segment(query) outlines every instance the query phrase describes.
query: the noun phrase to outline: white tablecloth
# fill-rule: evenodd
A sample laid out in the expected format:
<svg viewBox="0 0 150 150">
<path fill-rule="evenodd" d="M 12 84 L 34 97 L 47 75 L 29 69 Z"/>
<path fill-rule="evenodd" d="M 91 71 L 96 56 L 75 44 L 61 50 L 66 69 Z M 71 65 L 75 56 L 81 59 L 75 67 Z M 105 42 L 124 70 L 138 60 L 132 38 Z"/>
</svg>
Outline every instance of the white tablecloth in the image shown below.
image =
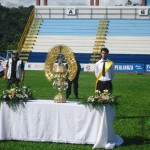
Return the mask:
<svg viewBox="0 0 150 150">
<path fill-rule="evenodd" d="M 51 100 L 35 100 L 26 103 L 24 109 L 22 106 L 15 110 L 11 109 L 4 103 L 0 106 L 0 140 L 14 140 L 37 141 L 42 141 L 59 142 L 66 143 L 89 144 L 94 144 L 93 148 L 100 148 L 104 147 L 109 149 L 115 146 L 115 145 L 119 145 L 123 143 L 123 139 L 115 134 L 112 125 L 114 117 L 114 108 L 111 106 L 103 106 L 98 110 L 87 107 L 76 102 L 59 103 L 55 103 Z"/>
</svg>

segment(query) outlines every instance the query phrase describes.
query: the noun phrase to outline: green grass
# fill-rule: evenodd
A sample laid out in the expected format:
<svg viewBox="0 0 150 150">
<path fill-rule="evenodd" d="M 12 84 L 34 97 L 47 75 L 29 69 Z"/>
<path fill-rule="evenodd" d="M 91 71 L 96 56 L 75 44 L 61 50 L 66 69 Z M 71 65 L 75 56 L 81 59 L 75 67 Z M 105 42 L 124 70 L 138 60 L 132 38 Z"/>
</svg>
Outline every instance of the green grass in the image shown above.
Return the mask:
<svg viewBox="0 0 150 150">
<path fill-rule="evenodd" d="M 116 115 L 114 121 L 114 129 L 117 134 L 123 137 L 125 141 L 123 145 L 115 148 L 118 150 L 150 150 L 150 125 L 146 122 L 150 121 L 150 75 L 126 74 L 116 74 L 115 78 L 113 81 L 114 93 L 121 96 L 119 101 L 119 105 L 116 110 Z M 14 141 L 0 141 L 0 150 L 59 150 L 91 150 L 93 145 L 64 144 L 47 142 L 41 143 L 43 142 L 36 142 Z M 52 88 L 52 82 L 49 82 L 46 78 L 43 71 L 26 71 L 24 83 L 31 88 L 35 92 L 34 97 L 37 99 L 53 99 L 58 92 Z M 87 99 L 87 97 L 94 94 L 95 88 L 95 78 L 94 73 L 88 73 L 83 72 L 85 73 L 81 73 L 79 81 L 79 101 L 82 100 Z M 0 82 L 0 94 L 6 87 L 6 82 L 1 77 Z M 74 99 L 73 91 L 69 99 L 73 102 Z"/>
</svg>

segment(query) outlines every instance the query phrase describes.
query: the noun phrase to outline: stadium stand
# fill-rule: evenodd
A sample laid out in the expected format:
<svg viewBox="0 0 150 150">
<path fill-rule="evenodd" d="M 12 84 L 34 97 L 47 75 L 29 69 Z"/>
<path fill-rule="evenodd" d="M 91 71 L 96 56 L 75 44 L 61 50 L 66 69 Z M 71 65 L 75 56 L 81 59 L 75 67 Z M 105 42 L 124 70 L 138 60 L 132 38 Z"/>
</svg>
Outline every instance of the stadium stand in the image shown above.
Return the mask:
<svg viewBox="0 0 150 150">
<path fill-rule="evenodd" d="M 110 51 L 110 58 L 116 63 L 142 63 L 144 64 L 149 63 L 150 57 L 150 19 L 139 19 L 135 18 L 129 19 L 100 19 L 88 18 L 74 19 L 70 18 L 66 19 L 62 18 L 49 18 L 34 18 L 29 31 L 26 38 L 23 46 L 21 50 L 28 57 L 27 62 L 45 62 L 46 56 L 48 51 L 54 46 L 60 44 L 66 45 L 70 47 L 74 52 L 77 58 L 80 63 L 94 63 L 99 60 L 100 54 L 100 49 L 103 47 L 107 47 Z"/>
<path fill-rule="evenodd" d="M 34 44 L 32 51 L 33 52 L 43 51 L 44 52 L 48 52 L 50 48 L 58 44 L 61 44 L 68 45 L 74 52 L 79 53 L 91 53 L 95 38 L 98 26 L 98 21 L 100 20 L 71 20 L 73 19 L 69 20 L 59 19 L 61 20 L 52 19 L 50 20 L 44 19 L 40 28 L 37 34 L 38 34 L 36 41 Z"/>
<path fill-rule="evenodd" d="M 82 63 L 89 63 L 91 53 L 93 52 L 93 48 L 95 41 L 95 36 L 97 32 L 99 20 L 97 19 L 92 19 L 94 20 L 88 19 L 82 19 L 78 20 L 70 19 L 66 20 L 62 19 L 57 20 L 57 19 L 44 19 L 41 21 L 33 21 L 33 25 L 31 26 L 35 26 L 35 23 L 40 22 L 40 26 L 38 26 L 38 30 L 35 28 L 31 29 L 26 40 L 28 45 L 27 48 L 23 47 L 22 51 L 32 51 L 30 54 L 29 58 L 29 62 L 44 62 L 46 57 L 47 53 L 53 46 L 61 44 L 69 46 L 75 53 L 80 60 L 82 60 Z M 82 53 L 83 54 L 85 55 L 83 57 Z"/>
<path fill-rule="evenodd" d="M 148 20 L 109 20 L 109 24 L 107 32 L 107 37 L 105 41 L 105 47 L 106 47 L 110 48 L 112 53 L 117 54 L 150 54 L 150 49 L 149 45 L 150 39 L 150 29 L 149 31 L 150 21 Z"/>
</svg>

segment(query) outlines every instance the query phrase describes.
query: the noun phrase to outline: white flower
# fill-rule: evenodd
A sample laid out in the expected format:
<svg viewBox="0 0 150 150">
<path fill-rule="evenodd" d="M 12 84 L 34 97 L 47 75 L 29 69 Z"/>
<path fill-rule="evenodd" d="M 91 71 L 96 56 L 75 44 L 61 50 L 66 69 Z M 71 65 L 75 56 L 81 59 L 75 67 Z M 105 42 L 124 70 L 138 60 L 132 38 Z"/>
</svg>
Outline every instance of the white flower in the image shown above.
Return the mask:
<svg viewBox="0 0 150 150">
<path fill-rule="evenodd" d="M 8 95 L 8 96 L 10 100 L 14 97 L 12 95 Z"/>
<path fill-rule="evenodd" d="M 95 91 L 96 94 L 100 94 L 102 92 L 98 90 Z"/>
<path fill-rule="evenodd" d="M 109 96 L 107 95 L 103 95 L 102 98 L 106 100 L 109 100 Z"/>
<path fill-rule="evenodd" d="M 90 101 L 94 102 L 96 100 L 93 99 Z"/>
<path fill-rule="evenodd" d="M 99 93 L 99 90 L 96 90 L 95 93 Z"/>
<path fill-rule="evenodd" d="M 26 94 L 23 96 L 26 98 L 28 98 L 28 95 Z"/>
<path fill-rule="evenodd" d="M 25 86 L 21 87 L 24 89 L 27 89 L 27 87 Z"/>
<path fill-rule="evenodd" d="M 4 100 L 7 96 L 5 95 L 3 96 Z"/>
<path fill-rule="evenodd" d="M 92 96 L 90 96 L 87 101 L 88 102 L 93 102 L 94 101 L 94 97 Z"/>
<path fill-rule="evenodd" d="M 108 93 L 108 90 L 106 89 L 102 91 L 105 93 Z"/>
</svg>

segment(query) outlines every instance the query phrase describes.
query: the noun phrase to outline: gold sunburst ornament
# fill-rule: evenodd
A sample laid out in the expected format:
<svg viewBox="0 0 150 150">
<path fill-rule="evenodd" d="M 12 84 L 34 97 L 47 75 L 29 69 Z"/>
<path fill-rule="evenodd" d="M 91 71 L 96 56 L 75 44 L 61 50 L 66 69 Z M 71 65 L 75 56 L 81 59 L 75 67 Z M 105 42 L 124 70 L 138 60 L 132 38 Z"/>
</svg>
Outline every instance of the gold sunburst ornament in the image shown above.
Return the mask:
<svg viewBox="0 0 150 150">
<path fill-rule="evenodd" d="M 45 75 L 50 82 L 53 78 L 54 79 L 53 86 L 54 88 L 58 87 L 57 88 L 59 92 L 58 95 L 57 95 L 54 97 L 54 101 L 58 103 L 66 102 L 66 98 L 61 92 L 62 90 L 66 90 L 67 86 L 66 79 L 67 78 L 71 81 L 75 78 L 77 71 L 77 64 L 74 55 L 73 51 L 67 46 L 63 45 L 56 45 L 48 52 L 44 68 L 45 72 Z M 64 62 L 68 64 L 68 68 L 65 67 L 63 63 L 65 63 Z M 54 64 L 57 64 L 55 68 L 54 65 Z"/>
</svg>

